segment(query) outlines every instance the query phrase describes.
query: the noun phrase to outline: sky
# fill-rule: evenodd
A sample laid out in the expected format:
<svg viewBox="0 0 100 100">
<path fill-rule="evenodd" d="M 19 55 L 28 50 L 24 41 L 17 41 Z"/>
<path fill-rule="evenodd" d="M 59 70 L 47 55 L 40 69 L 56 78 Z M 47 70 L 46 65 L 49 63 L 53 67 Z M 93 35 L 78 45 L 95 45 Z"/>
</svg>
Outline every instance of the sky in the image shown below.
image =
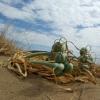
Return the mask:
<svg viewBox="0 0 100 100">
<path fill-rule="evenodd" d="M 52 45 L 53 44 L 55 39 L 62 37 L 66 37 L 68 41 L 73 41 L 78 48 L 84 47 L 87 45 L 91 45 L 92 49 L 92 51 L 96 53 L 96 58 L 100 58 L 100 10 L 100 0 L 0 0 L 0 30 L 1 30 L 6 26 L 4 25 L 9 25 L 9 28 L 7 34 L 6 34 L 9 39 L 16 41 L 17 44 L 25 49 L 30 50 L 50 50 Z M 70 49 L 74 50 L 75 52 L 75 48 L 69 44 Z"/>
</svg>

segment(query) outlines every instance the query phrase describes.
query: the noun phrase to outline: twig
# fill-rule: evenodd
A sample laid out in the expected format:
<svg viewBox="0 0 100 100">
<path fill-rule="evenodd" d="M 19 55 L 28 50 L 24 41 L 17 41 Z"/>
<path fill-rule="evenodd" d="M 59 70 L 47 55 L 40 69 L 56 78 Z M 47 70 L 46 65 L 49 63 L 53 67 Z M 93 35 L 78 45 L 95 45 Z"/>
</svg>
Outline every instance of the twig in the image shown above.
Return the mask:
<svg viewBox="0 0 100 100">
<path fill-rule="evenodd" d="M 82 88 L 81 86 L 79 97 L 78 100 L 81 100 L 82 95 L 85 87 L 85 83 Z"/>
<path fill-rule="evenodd" d="M 67 92 L 71 92 L 70 93 L 74 92 L 73 89 L 69 88 L 65 88 L 61 86 L 58 85 L 58 89 L 59 88 Z"/>
<path fill-rule="evenodd" d="M 55 69 L 57 68 L 53 68 L 53 74 L 55 79 L 56 85 L 58 83 L 57 80 L 56 74 L 55 73 Z"/>
<path fill-rule="evenodd" d="M 48 99 L 49 100 L 53 100 L 50 96 L 46 95 L 46 96 Z"/>
</svg>

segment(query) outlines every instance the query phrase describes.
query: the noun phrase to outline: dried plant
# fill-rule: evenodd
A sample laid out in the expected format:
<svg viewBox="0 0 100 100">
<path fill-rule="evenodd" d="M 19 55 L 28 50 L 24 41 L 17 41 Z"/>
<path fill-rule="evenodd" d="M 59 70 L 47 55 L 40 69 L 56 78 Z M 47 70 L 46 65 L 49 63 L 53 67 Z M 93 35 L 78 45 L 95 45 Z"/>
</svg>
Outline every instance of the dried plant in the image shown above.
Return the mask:
<svg viewBox="0 0 100 100">
<path fill-rule="evenodd" d="M 5 56 L 9 55 L 9 56 L 14 54 L 16 49 L 16 47 L 12 40 L 9 40 L 6 36 L 9 26 L 5 26 L 4 30 L 0 33 L 0 55 L 7 55 Z"/>
</svg>

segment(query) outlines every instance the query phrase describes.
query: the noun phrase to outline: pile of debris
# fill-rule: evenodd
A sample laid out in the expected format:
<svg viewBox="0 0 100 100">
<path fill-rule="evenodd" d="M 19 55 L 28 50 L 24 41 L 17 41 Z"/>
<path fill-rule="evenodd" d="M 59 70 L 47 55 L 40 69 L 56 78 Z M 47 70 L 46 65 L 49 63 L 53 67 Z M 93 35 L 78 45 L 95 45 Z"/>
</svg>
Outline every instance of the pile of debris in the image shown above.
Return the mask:
<svg viewBox="0 0 100 100">
<path fill-rule="evenodd" d="M 77 48 L 79 51 L 80 55 L 81 56 L 77 57 L 69 50 L 68 45 L 67 43 L 71 41 L 68 41 L 64 38 L 62 36 L 62 38 L 55 40 L 53 45 L 52 48 L 51 52 L 34 52 L 36 53 L 21 51 L 17 51 L 9 60 L 8 70 L 9 69 L 15 72 L 24 77 L 28 77 L 26 76 L 30 73 L 32 73 L 40 75 L 49 80 L 51 80 L 59 84 L 66 84 L 70 82 L 76 81 L 85 82 L 91 82 L 95 84 L 96 84 L 95 73 L 96 73 L 95 68 L 96 70 L 95 63 L 91 55 L 90 50 L 87 49 L 87 47 L 80 48 L 82 49 Z"/>
</svg>

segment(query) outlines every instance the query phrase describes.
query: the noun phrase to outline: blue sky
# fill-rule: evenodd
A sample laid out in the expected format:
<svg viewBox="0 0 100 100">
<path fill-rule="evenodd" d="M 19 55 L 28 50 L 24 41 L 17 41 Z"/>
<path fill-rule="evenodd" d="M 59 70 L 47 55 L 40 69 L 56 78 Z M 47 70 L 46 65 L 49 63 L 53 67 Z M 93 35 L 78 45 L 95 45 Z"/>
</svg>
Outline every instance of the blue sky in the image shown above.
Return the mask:
<svg viewBox="0 0 100 100">
<path fill-rule="evenodd" d="M 7 33 L 7 37 L 16 41 L 16 43 L 26 49 L 32 49 L 49 50 L 52 45 L 54 40 L 62 36 L 66 37 L 67 39 L 68 40 L 73 41 L 79 48 L 83 47 L 87 45 L 91 45 L 94 52 L 96 52 L 97 57 L 100 57 L 100 10 L 100 0 L 0 0 L 0 29 L 2 30 L 5 26 L 7 24 L 9 25 L 9 29 Z M 70 49 L 76 49 L 70 45 L 69 44 Z"/>
</svg>

